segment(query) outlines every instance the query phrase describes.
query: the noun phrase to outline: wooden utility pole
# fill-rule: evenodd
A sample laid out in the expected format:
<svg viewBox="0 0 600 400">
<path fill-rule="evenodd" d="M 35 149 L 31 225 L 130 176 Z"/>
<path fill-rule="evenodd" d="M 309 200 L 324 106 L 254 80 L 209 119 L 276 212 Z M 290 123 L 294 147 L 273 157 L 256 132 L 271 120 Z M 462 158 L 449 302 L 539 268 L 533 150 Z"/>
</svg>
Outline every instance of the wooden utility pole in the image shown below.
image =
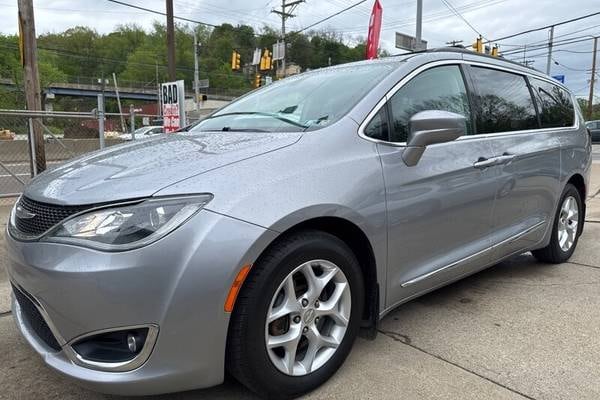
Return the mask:
<svg viewBox="0 0 600 400">
<path fill-rule="evenodd" d="M 306 0 L 282 0 L 281 11 L 277 10 L 272 10 L 273 13 L 280 15 L 281 19 L 282 27 L 281 39 L 283 44 L 284 54 L 280 62 L 283 75 L 285 78 L 286 60 L 286 55 L 287 51 L 286 44 L 286 19 L 296 17 L 292 13 L 297 6 Z"/>
<path fill-rule="evenodd" d="M 594 37 L 593 56 L 591 76 L 590 85 L 590 89 L 588 103 L 588 112 L 587 119 L 591 121 L 593 110 L 594 87 L 595 80 L 596 70 L 596 61 L 597 45 L 598 37 Z"/>
<path fill-rule="evenodd" d="M 553 25 L 550 29 L 549 35 L 548 50 L 547 58 L 546 73 L 548 75 L 550 75 L 552 63 L 552 53 L 553 49 L 554 33 L 554 27 Z"/>
<path fill-rule="evenodd" d="M 39 76 L 37 61 L 37 50 L 34 15 L 32 0 L 18 0 L 18 14 L 20 39 L 21 59 L 24 75 L 24 85 L 27 109 L 31 111 L 41 111 L 42 109 Z M 43 128 L 37 119 L 31 118 L 29 120 L 30 127 L 29 134 L 32 169 L 32 176 L 45 170 L 46 166 L 45 149 L 43 133 Z"/>
<path fill-rule="evenodd" d="M 175 34 L 174 27 L 173 4 L 173 0 L 166 0 L 167 27 L 167 36 L 168 58 L 168 75 L 170 81 L 176 81 L 176 70 L 175 47 Z"/>
</svg>

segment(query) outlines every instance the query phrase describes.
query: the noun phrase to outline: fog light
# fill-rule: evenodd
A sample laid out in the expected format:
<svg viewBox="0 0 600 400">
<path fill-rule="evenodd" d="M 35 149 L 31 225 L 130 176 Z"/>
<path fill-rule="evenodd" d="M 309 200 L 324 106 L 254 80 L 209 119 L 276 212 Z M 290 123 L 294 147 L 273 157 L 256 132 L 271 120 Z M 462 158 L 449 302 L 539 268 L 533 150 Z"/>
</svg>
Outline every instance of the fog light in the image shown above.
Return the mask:
<svg viewBox="0 0 600 400">
<path fill-rule="evenodd" d="M 137 352 L 137 341 L 136 337 L 132 334 L 128 334 L 127 339 L 127 344 L 130 351 L 130 352 L 135 353 Z"/>
<path fill-rule="evenodd" d="M 72 346 L 73 350 L 84 359 L 90 361 L 109 363 L 116 363 L 130 361 L 140 353 L 144 346 L 148 333 L 148 328 L 141 328 L 137 329 L 127 329 L 97 334 L 83 338 L 75 342 Z"/>
</svg>

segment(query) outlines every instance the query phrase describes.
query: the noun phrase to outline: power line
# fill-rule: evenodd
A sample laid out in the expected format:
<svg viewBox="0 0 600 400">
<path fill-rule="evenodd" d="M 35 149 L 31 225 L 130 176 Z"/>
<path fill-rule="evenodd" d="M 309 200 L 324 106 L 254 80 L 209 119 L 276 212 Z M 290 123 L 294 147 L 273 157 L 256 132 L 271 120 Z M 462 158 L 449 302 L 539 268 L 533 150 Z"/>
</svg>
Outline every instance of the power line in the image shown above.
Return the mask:
<svg viewBox="0 0 600 400">
<path fill-rule="evenodd" d="M 464 13 L 473 11 L 505 2 L 508 0 L 482 0 L 455 6 L 456 10 Z M 382 26 L 382 31 L 394 30 L 406 26 L 414 25 L 415 23 L 414 18 L 407 18 L 403 19 L 385 22 Z M 423 22 L 430 22 L 444 19 L 456 15 L 452 13 L 444 9 L 444 10 L 435 11 L 424 15 Z M 343 27 L 332 30 L 341 33 L 345 33 L 350 34 L 363 32 L 363 28 L 358 29 L 354 27 Z M 440 41 L 444 43 L 445 39 Z"/>
<path fill-rule="evenodd" d="M 465 17 L 459 12 L 455 9 L 453 5 L 447 0 L 441 0 L 444 5 L 453 13 L 458 17 L 464 21 L 472 30 L 480 36 L 487 40 Z"/>
<path fill-rule="evenodd" d="M 593 38 L 593 36 L 581 36 L 579 37 L 569 38 L 553 43 L 553 47 L 563 46 L 566 45 L 578 43 L 582 42 L 587 41 Z M 549 48 L 549 44 L 549 43 L 531 46 L 527 46 L 526 50 L 537 50 Z M 516 49 L 514 50 L 510 50 L 502 53 L 505 55 L 510 55 L 522 53 L 522 49 Z"/>
<path fill-rule="evenodd" d="M 163 12 L 146 8 L 117 0 L 106 0 L 120 5 L 137 9 L 156 14 L 166 16 L 167 14 Z M 212 24 L 196 20 L 189 19 L 184 17 L 174 16 L 175 19 L 181 20 L 185 21 L 212 27 L 217 27 L 217 25 Z"/>
<path fill-rule="evenodd" d="M 552 60 L 555 64 L 563 67 L 567 69 L 568 70 L 579 72 L 588 72 L 592 70 L 590 69 L 579 69 L 570 67 L 558 62 L 556 59 L 552 58 Z"/>
<path fill-rule="evenodd" d="M 40 50 L 55 53 L 60 55 L 77 59 L 101 62 L 130 65 L 134 66 L 155 68 L 157 66 L 162 69 L 166 70 L 168 65 L 160 64 L 136 62 L 120 59 L 92 56 L 61 49 L 50 48 L 39 46 L 36 47 Z M 17 45 L 4 44 L 0 43 L 0 47 L 16 50 L 19 49 Z M 194 72 L 194 68 L 182 67 L 175 68 L 180 71 Z M 213 72 L 212 75 L 223 76 L 231 76 L 231 75 Z M 150 56 L 158 57 L 157 54 L 149 52 Z"/>
<path fill-rule="evenodd" d="M 534 32 L 551 28 L 551 27 L 558 26 L 570 23 L 587 18 L 598 15 L 600 15 L 600 11 L 598 12 L 588 14 L 578 17 L 552 24 L 537 28 L 535 28 L 519 32 L 492 40 L 487 42 L 499 42 L 499 41 Z"/>
<path fill-rule="evenodd" d="M 600 24 L 596 24 L 598 25 L 594 25 L 584 28 L 573 31 L 559 35 L 558 35 L 553 38 L 559 38 L 572 35 L 576 33 L 580 33 L 581 32 L 599 27 L 600 27 Z M 522 44 L 507 44 L 505 43 L 501 44 L 504 46 L 517 47 L 523 48 L 525 46 L 537 45 L 538 44 L 547 43 L 547 39 L 543 39 L 545 40 L 530 42 L 532 43 Z"/>
<path fill-rule="evenodd" d="M 337 16 L 341 14 L 366 2 L 368 0 L 362 0 L 358 2 L 351 5 L 350 6 L 339 11 L 308 26 L 294 32 L 292 33 L 300 33 L 309 29 L 313 27 Z"/>
</svg>

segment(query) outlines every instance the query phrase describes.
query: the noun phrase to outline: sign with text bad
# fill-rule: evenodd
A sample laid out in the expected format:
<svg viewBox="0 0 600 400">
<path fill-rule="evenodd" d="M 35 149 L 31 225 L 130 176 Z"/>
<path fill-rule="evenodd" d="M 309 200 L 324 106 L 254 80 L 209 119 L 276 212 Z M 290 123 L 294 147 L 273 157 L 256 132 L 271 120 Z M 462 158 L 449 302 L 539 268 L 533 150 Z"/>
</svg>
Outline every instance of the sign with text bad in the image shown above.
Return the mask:
<svg viewBox="0 0 600 400">
<path fill-rule="evenodd" d="M 161 99 L 163 119 L 163 125 L 165 133 L 171 133 L 176 131 L 185 126 L 186 126 L 185 109 L 184 105 L 185 103 L 184 80 L 180 80 L 175 82 L 169 82 L 161 84 Z"/>
</svg>

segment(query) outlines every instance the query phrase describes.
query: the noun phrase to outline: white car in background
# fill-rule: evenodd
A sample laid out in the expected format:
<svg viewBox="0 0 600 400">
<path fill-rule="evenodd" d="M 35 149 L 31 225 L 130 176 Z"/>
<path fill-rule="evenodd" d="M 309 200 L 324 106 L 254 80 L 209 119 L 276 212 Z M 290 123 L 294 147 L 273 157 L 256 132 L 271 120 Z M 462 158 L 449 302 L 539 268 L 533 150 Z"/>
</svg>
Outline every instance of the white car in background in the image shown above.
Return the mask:
<svg viewBox="0 0 600 400">
<path fill-rule="evenodd" d="M 129 133 L 119 135 L 120 139 L 129 141 L 130 140 L 146 139 L 146 138 L 164 133 L 164 128 L 161 126 L 145 126 L 138 129 L 134 131 L 133 136 Z"/>
</svg>

